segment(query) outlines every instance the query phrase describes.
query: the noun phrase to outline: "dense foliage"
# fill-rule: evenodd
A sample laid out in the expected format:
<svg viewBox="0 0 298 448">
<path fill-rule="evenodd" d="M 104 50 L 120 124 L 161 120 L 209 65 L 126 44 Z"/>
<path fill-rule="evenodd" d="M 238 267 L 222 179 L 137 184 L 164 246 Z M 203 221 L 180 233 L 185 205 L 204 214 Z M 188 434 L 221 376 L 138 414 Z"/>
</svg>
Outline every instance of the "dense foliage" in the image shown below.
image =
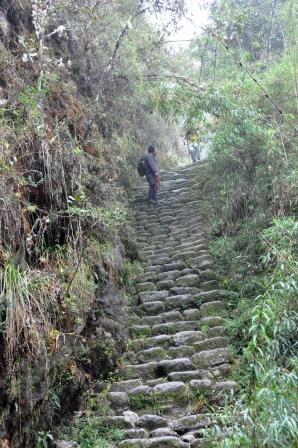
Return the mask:
<svg viewBox="0 0 298 448">
<path fill-rule="evenodd" d="M 196 127 L 199 134 L 209 133 L 212 143 L 208 164 L 202 169 L 204 198 L 202 202 L 212 238 L 211 246 L 222 284 L 222 297 L 227 307 L 227 328 L 231 334 L 237 360 L 234 374 L 241 387 L 238 393 L 221 413 L 217 429 L 211 434 L 212 446 L 231 447 L 296 447 L 298 435 L 298 426 L 296 410 L 297 358 L 298 227 L 297 220 L 298 185 L 297 78 L 297 11 L 293 1 L 271 2 L 244 2 L 222 1 L 213 5 L 211 31 L 200 37 L 192 44 L 193 58 L 200 57 L 201 65 L 198 81 L 202 90 L 193 95 L 193 104 L 186 107 L 187 124 Z"/>
<path fill-rule="evenodd" d="M 47 431 L 62 412 L 68 416 L 72 405 L 65 399 L 75 387 L 77 397 L 87 379 L 106 378 L 115 367 L 124 348 L 126 335 L 122 324 L 112 331 L 112 343 L 106 344 L 109 333 L 104 326 L 103 290 L 111 302 L 106 288 L 114 285 L 122 298 L 116 305 L 123 307 L 136 270 L 137 253 L 130 241 L 125 206 L 129 186 L 135 182 L 135 163 L 146 145 L 154 143 L 161 148 L 160 157 L 165 167 L 183 160 L 179 142 L 182 122 L 185 134 L 194 135 L 209 152 L 208 159 L 197 172 L 202 194 L 202 205 L 227 312 L 226 326 L 233 342 L 235 361 L 234 375 L 240 386 L 236 394 L 217 415 L 217 427 L 207 434 L 211 445 L 224 448 L 243 447 L 294 448 L 298 438 L 298 425 L 295 410 L 297 376 L 298 212 L 298 148 L 297 6 L 293 0 L 214 0 L 210 9 L 210 18 L 202 33 L 185 49 L 174 51 L 166 42 L 168 33 L 176 27 L 184 13 L 184 2 L 180 0 L 119 0 L 115 1 L 69 0 L 1 0 L 0 5 L 0 202 L 0 294 L 1 298 L 0 373 L 5 380 L 0 395 L 3 405 L 0 431 L 6 431 L 16 447 L 25 438 L 29 444 L 33 438 L 42 447 L 53 437 Z M 107 446 L 121 435 L 107 431 L 104 423 L 86 419 L 67 433 L 81 442 L 83 447 Z M 166 23 L 157 27 L 149 17 L 165 14 Z M 54 362 L 70 342 L 67 362 Z M 22 426 L 40 428 L 38 434 L 16 430 Z M 32 373 L 37 364 L 47 365 L 40 374 Z M 20 373 L 29 378 L 28 385 L 19 381 Z M 99 332 L 101 341 L 96 345 L 93 336 Z M 32 398 L 34 380 L 39 393 Z M 46 384 L 40 393 L 39 384 Z"/>
</svg>

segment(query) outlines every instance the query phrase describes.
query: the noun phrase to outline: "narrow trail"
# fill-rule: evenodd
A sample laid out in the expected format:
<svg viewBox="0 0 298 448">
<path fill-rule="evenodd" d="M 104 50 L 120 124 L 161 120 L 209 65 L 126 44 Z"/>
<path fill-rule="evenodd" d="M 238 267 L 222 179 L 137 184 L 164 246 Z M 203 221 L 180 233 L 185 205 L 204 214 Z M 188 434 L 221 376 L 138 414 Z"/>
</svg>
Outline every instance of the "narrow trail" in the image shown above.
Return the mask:
<svg viewBox="0 0 298 448">
<path fill-rule="evenodd" d="M 125 380 L 113 384 L 108 395 L 116 415 L 111 418 L 111 425 L 123 428 L 125 439 L 118 446 L 122 448 L 204 447 L 206 442 L 202 434 L 202 429 L 212 424 L 210 405 L 220 405 L 222 394 L 235 388 L 235 382 L 225 380 L 225 375 L 229 369 L 228 339 L 224 336 L 223 320 L 221 316 L 222 305 L 218 298 L 218 288 L 200 214 L 199 195 L 193 180 L 197 170 L 195 165 L 163 174 L 158 207 L 148 207 L 141 203 L 135 204 L 135 231 L 140 252 L 144 259 L 144 272 L 137 279 L 135 301 L 131 311 L 131 342 L 126 358 Z M 146 194 L 146 185 L 135 193 L 143 199 Z"/>
</svg>

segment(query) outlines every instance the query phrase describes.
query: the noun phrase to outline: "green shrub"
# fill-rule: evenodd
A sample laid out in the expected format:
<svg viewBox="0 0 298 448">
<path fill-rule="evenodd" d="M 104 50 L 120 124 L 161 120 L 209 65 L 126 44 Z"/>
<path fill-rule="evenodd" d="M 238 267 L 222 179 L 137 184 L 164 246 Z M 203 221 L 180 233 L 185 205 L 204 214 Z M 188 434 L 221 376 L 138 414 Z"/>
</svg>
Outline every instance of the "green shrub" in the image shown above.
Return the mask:
<svg viewBox="0 0 298 448">
<path fill-rule="evenodd" d="M 64 437 L 76 441 L 80 446 L 80 448 L 110 448 L 116 445 L 113 443 L 121 440 L 123 436 L 123 432 L 119 429 L 113 428 L 109 425 L 107 417 L 87 417 L 86 418 L 82 418 L 73 421 L 72 426 L 62 431 Z"/>
</svg>

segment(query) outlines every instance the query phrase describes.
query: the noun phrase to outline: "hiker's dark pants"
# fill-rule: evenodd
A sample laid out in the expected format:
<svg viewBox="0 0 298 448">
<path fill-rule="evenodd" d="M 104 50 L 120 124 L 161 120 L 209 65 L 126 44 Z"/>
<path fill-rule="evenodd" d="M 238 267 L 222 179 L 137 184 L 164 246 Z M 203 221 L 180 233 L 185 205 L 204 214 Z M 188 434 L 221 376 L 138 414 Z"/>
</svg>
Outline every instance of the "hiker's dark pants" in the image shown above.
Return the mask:
<svg viewBox="0 0 298 448">
<path fill-rule="evenodd" d="M 149 185 L 148 197 L 148 201 L 154 200 L 152 201 L 157 201 L 157 188 L 154 182 L 154 175 L 150 173 L 146 175 L 147 181 Z"/>
</svg>

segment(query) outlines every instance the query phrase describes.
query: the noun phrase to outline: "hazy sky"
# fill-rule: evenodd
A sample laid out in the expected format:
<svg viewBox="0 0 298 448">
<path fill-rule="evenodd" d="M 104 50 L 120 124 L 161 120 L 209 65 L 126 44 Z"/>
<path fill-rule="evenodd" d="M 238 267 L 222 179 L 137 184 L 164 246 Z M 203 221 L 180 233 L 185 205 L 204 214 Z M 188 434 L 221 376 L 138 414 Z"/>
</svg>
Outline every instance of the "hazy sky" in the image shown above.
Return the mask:
<svg viewBox="0 0 298 448">
<path fill-rule="evenodd" d="M 187 17 L 181 21 L 181 30 L 177 32 L 173 35 L 176 39 L 189 39 L 193 38 L 197 34 L 201 34 L 202 26 L 206 25 L 208 20 L 209 6 L 209 1 L 205 0 L 186 0 L 187 9 L 188 9 Z"/>
<path fill-rule="evenodd" d="M 188 46 L 188 42 L 182 42 L 185 40 L 189 40 L 193 38 L 202 32 L 202 28 L 208 23 L 209 7 L 211 0 L 185 0 L 187 10 L 186 17 L 181 20 L 178 25 L 180 29 L 169 36 L 169 40 L 175 40 L 180 41 L 170 45 L 175 48 L 186 47 Z M 153 15 L 147 18 L 160 28 L 169 22 L 169 16 L 167 12 L 158 17 Z"/>
</svg>

